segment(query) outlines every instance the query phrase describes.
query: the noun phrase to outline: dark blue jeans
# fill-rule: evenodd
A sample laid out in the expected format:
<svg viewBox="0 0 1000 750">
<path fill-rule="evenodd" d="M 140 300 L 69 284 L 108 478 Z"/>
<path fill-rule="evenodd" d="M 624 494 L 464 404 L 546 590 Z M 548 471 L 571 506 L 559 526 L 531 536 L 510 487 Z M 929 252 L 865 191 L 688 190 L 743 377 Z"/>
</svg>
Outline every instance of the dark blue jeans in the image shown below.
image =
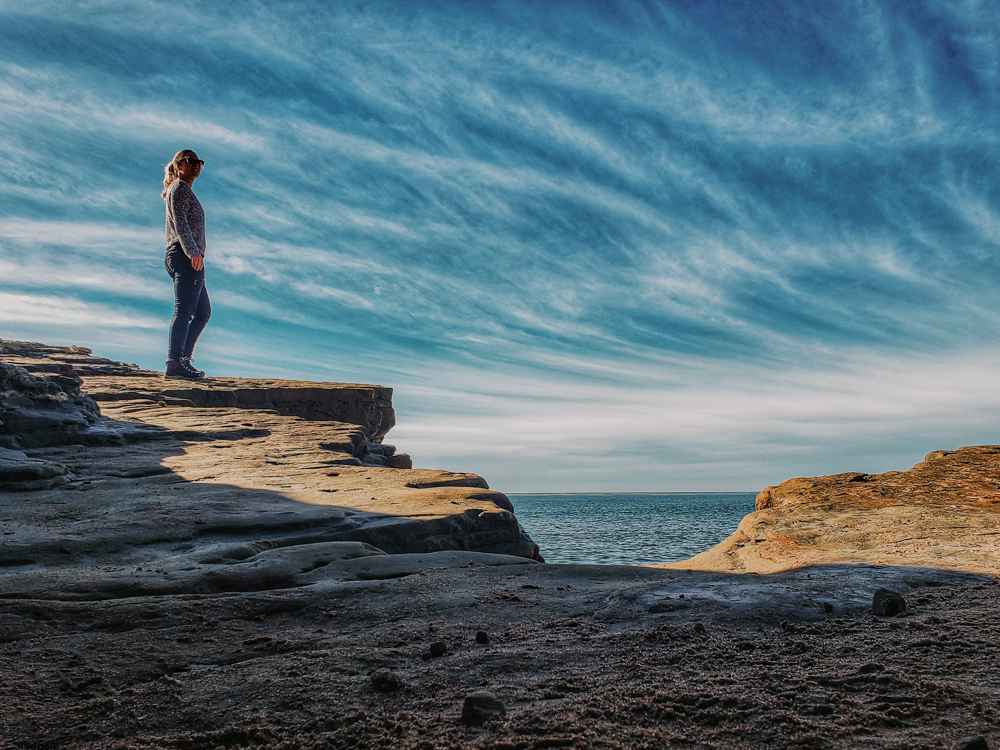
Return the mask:
<svg viewBox="0 0 1000 750">
<path fill-rule="evenodd" d="M 196 271 L 192 268 L 190 258 L 178 247 L 173 247 L 168 250 L 165 262 L 166 267 L 174 282 L 175 303 L 174 312 L 169 329 L 168 359 L 175 360 L 192 356 L 197 341 L 211 317 L 211 306 L 205 283 L 205 271 Z"/>
</svg>

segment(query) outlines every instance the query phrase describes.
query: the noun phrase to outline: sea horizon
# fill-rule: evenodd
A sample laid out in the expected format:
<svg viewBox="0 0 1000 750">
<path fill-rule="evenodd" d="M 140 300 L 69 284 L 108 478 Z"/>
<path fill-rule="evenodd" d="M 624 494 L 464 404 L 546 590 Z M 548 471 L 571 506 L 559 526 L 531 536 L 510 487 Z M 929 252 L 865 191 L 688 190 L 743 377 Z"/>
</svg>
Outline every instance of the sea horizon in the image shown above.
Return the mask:
<svg viewBox="0 0 1000 750">
<path fill-rule="evenodd" d="M 586 492 L 582 493 L 507 493 L 514 506 L 516 516 L 524 529 L 539 546 L 541 555 L 549 563 L 616 565 L 648 565 L 683 560 L 713 547 L 735 531 L 743 517 L 753 511 L 757 492 Z"/>
</svg>

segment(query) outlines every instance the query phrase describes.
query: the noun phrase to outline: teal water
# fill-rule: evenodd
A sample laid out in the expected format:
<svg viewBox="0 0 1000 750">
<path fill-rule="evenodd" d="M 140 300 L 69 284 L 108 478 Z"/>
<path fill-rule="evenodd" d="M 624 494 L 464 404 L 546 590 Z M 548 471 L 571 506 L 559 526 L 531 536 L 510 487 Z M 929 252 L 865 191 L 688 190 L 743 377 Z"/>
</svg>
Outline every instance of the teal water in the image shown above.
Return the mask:
<svg viewBox="0 0 1000 750">
<path fill-rule="evenodd" d="M 744 516 L 754 510 L 755 493 L 614 493 L 610 494 L 510 494 L 516 516 L 525 530 L 538 545 L 545 562 L 641 565 L 682 560 L 712 547 L 734 531 Z"/>
</svg>

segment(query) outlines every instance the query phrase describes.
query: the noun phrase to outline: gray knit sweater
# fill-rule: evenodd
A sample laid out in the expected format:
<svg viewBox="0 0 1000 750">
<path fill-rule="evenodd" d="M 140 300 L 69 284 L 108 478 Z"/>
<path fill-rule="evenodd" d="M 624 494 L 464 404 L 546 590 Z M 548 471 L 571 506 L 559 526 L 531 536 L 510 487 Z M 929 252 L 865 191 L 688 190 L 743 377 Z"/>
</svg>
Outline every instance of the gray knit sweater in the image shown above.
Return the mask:
<svg viewBox="0 0 1000 750">
<path fill-rule="evenodd" d="M 198 199 L 189 185 L 181 179 L 176 179 L 166 190 L 165 200 L 166 212 L 166 245 L 168 250 L 173 246 L 179 246 L 190 259 L 195 255 L 204 255 L 206 249 L 205 226 L 205 217 L 203 209 Z"/>
</svg>

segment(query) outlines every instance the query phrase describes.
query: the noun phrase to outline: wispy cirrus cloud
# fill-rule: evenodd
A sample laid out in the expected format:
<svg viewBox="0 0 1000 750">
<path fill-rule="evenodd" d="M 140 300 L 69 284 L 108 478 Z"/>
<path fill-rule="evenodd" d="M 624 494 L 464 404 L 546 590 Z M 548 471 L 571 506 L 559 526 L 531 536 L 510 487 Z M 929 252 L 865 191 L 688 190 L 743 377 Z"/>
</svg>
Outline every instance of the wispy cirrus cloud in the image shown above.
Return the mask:
<svg viewBox="0 0 1000 750">
<path fill-rule="evenodd" d="M 87 327 L 105 329 L 158 329 L 162 327 L 162 320 L 135 314 L 122 306 L 98 305 L 63 296 L 15 294 L 0 292 L 0 322 L 8 332 L 20 325 L 27 324 L 34 326 L 53 326 L 60 330 L 73 329 L 78 333 L 81 328 Z"/>
<path fill-rule="evenodd" d="M 180 147 L 193 147 L 208 163 L 195 188 L 208 212 L 209 284 L 216 312 L 198 356 L 211 369 L 214 336 L 221 366 L 323 379 L 393 380 L 398 402 L 435 441 L 396 429 L 430 455 L 445 455 L 434 409 L 481 435 L 483 456 L 494 450 L 524 469 L 484 461 L 492 473 L 519 477 L 517 489 L 555 489 L 578 469 L 596 487 L 602 471 L 623 484 L 697 480 L 698 472 L 761 477 L 757 464 L 805 474 L 824 457 L 858 458 L 850 425 L 873 434 L 864 453 L 896 461 L 892 441 L 908 446 L 944 435 L 983 435 L 981 414 L 962 393 L 982 394 L 979 352 L 990 351 L 1000 331 L 996 309 L 1000 195 L 997 178 L 1000 72 L 994 50 L 1000 12 L 985 4 L 896 3 L 885 0 L 807 7 L 789 1 L 621 3 L 370 3 L 363 6 L 258 1 L 233 10 L 194 2 L 81 2 L 73 7 L 40 1 L 26 8 L 0 8 L 0 169 L 0 268 L 4 293 L 25 307 L 2 320 L 7 337 L 23 326 L 59 333 L 53 300 L 65 296 L 76 319 L 93 322 L 95 341 L 115 336 L 96 309 L 166 326 L 170 285 L 162 266 L 162 165 Z M 941 407 L 922 404 L 911 366 L 942 377 Z M 154 338 L 135 337 L 150 367 L 163 357 Z M 694 467 L 684 476 L 654 467 L 663 462 Z M 543 448 L 545 432 L 560 436 L 561 453 Z M 906 387 L 873 388 L 885 376 Z M 490 394 L 482 382 L 510 384 Z"/>
</svg>

